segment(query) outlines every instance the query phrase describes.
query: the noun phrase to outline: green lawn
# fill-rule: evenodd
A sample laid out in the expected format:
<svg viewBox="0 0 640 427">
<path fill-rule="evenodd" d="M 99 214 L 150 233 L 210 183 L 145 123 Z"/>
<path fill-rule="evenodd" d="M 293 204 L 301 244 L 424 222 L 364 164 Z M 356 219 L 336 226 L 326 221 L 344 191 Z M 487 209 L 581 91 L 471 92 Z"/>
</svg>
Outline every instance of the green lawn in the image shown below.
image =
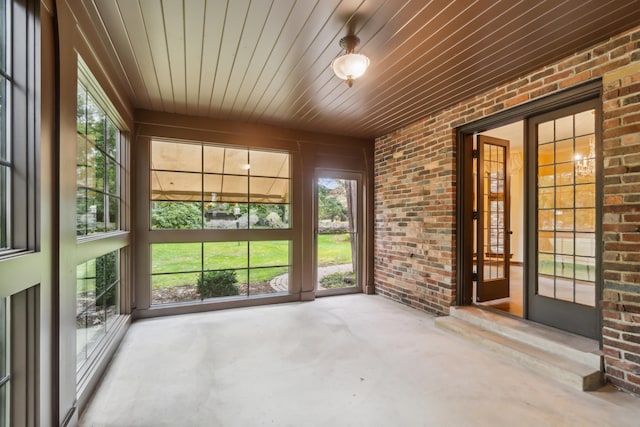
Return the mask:
<svg viewBox="0 0 640 427">
<path fill-rule="evenodd" d="M 205 270 L 238 269 L 237 274 L 239 282 L 247 282 L 247 266 L 251 269 L 251 283 L 267 281 L 278 275 L 285 273 L 288 267 L 275 267 L 289 265 L 289 241 L 263 241 L 261 242 L 227 242 L 154 244 L 151 247 L 152 273 L 152 287 L 156 289 L 187 284 L 195 284 L 197 276 L 201 270 L 203 261 Z M 321 266 L 351 263 L 351 251 L 348 234 L 333 234 L 331 235 L 319 235 L 319 257 Z M 157 274 L 159 273 L 175 273 L 173 274 Z"/>
</svg>

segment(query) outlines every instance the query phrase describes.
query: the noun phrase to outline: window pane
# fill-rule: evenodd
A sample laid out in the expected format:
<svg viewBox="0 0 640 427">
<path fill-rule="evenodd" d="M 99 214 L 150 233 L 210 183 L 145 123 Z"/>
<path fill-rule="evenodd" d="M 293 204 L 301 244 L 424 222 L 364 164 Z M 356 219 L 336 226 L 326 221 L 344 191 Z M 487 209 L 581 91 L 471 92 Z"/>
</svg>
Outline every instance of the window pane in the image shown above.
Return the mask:
<svg viewBox="0 0 640 427">
<path fill-rule="evenodd" d="M 87 199 L 86 194 L 87 190 L 83 188 L 78 188 L 76 192 L 76 197 L 77 233 L 78 236 L 86 235 L 88 232 L 87 228 L 89 219 L 88 210 Z"/>
<path fill-rule="evenodd" d="M 561 208 L 572 208 L 574 205 L 574 190 L 573 186 L 565 186 L 561 187 L 556 187 L 556 200 L 555 198 L 556 207 Z"/>
<path fill-rule="evenodd" d="M 205 174 L 203 180 L 204 178 L 204 198 L 206 203 L 211 203 L 215 204 L 227 201 L 222 193 L 222 185 L 224 177 L 223 175 L 215 174 Z"/>
<path fill-rule="evenodd" d="M 289 178 L 289 155 L 285 153 L 252 150 L 249 152 L 250 164 L 250 174 L 254 176 Z"/>
<path fill-rule="evenodd" d="M 550 209 L 546 210 L 541 209 L 538 213 L 538 226 L 539 230 L 554 230 L 555 224 L 555 211 Z"/>
<path fill-rule="evenodd" d="M 76 348 L 77 368 L 80 368 L 91 355 L 92 351 L 97 347 L 107 331 L 107 321 L 112 323 L 119 314 L 119 288 L 120 284 L 119 261 L 119 251 L 114 251 L 76 266 L 76 332 L 77 344 Z"/>
<path fill-rule="evenodd" d="M 94 212 L 95 214 L 94 227 L 88 226 L 89 234 L 97 233 L 101 233 L 106 231 L 105 217 L 105 194 L 101 192 L 96 192 L 88 191 L 87 193 L 88 195 L 89 213 L 90 217 Z"/>
<path fill-rule="evenodd" d="M 154 140 L 151 144 L 151 169 L 160 170 L 194 172 L 202 172 L 202 148 L 200 144 L 194 144 L 167 142 Z"/>
<path fill-rule="evenodd" d="M 554 190 L 552 186 L 547 188 L 540 188 L 538 194 L 538 207 L 541 209 L 550 209 L 554 207 Z"/>
<path fill-rule="evenodd" d="M 162 273 L 195 272 L 200 272 L 202 269 L 202 243 L 166 243 L 161 244 L 151 244 L 152 274 Z"/>
<path fill-rule="evenodd" d="M 109 118 L 107 118 L 107 154 L 113 158 L 117 160 L 119 159 L 119 148 L 120 134 L 119 130 Z"/>
<path fill-rule="evenodd" d="M 85 184 L 87 188 L 96 189 L 98 184 L 98 179 L 96 167 L 96 157 L 100 155 L 96 147 L 91 143 L 87 141 L 86 149 L 86 153 L 87 157 L 86 162 L 86 184 Z"/>
<path fill-rule="evenodd" d="M 102 298 L 93 305 L 91 305 L 85 310 L 86 328 L 85 330 L 86 334 L 86 347 L 87 355 L 90 355 L 95 349 L 106 332 L 106 315 Z"/>
<path fill-rule="evenodd" d="M 576 209 L 575 213 L 576 217 L 576 222 L 575 226 L 577 231 L 595 231 L 595 209 Z"/>
<path fill-rule="evenodd" d="M 120 141 L 118 129 L 95 99 L 83 85 L 79 82 L 77 97 L 77 128 L 78 132 L 76 156 L 77 170 L 77 187 L 87 187 L 86 200 L 83 204 L 81 195 L 77 200 L 77 236 L 113 231 L 120 228 L 120 202 L 118 197 L 120 193 L 120 178 L 119 147 Z"/>
<path fill-rule="evenodd" d="M 276 268 L 253 268 L 249 270 L 249 295 L 257 295 L 278 292 L 282 292 L 277 287 L 287 283 L 288 283 L 289 273 L 289 267 L 280 267 Z"/>
<path fill-rule="evenodd" d="M 225 150 L 223 147 L 209 146 L 204 146 L 204 172 L 221 174 L 224 173 L 225 157 Z"/>
<path fill-rule="evenodd" d="M 554 144 L 545 144 L 538 147 L 538 164 L 543 165 L 554 164 Z"/>
<path fill-rule="evenodd" d="M 582 135 L 591 134 L 595 132 L 595 122 L 594 117 L 596 112 L 592 109 L 579 113 L 575 115 L 575 134 L 578 136 Z"/>
<path fill-rule="evenodd" d="M 554 232 L 542 232 L 542 231 L 538 233 L 538 251 L 544 253 L 554 253 Z"/>
<path fill-rule="evenodd" d="M 573 139 L 569 139 L 565 140 L 556 142 L 555 147 L 556 151 L 555 156 L 555 162 L 558 163 L 569 162 L 574 160 L 573 145 Z"/>
<path fill-rule="evenodd" d="M 555 272 L 556 276 L 564 277 L 569 278 L 574 278 L 574 264 L 572 256 L 556 255 L 556 259 Z"/>
<path fill-rule="evenodd" d="M 87 147 L 85 139 L 81 136 L 78 136 L 77 143 L 76 157 L 77 173 L 77 177 L 76 182 L 78 187 L 86 187 L 87 183 L 87 169 L 86 165 L 87 161 Z"/>
<path fill-rule="evenodd" d="M 91 163 L 88 165 L 95 168 L 95 181 L 91 184 L 93 184 L 92 188 L 101 191 L 105 191 L 106 177 L 106 157 L 104 153 L 99 150 L 95 150 L 92 157 L 89 159 Z"/>
<path fill-rule="evenodd" d="M 289 217 L 289 204 L 250 204 L 250 217 L 257 217 L 257 222 L 251 224 L 251 228 L 273 229 L 290 228 Z"/>
<path fill-rule="evenodd" d="M 250 267 L 260 267 L 283 266 L 289 265 L 289 241 L 254 241 L 249 244 Z"/>
<path fill-rule="evenodd" d="M 202 300 L 213 298 L 241 296 L 247 296 L 247 288 L 245 276 L 246 270 L 234 270 L 229 269 L 225 270 L 205 271 L 198 277 L 197 284 L 197 290 L 198 294 Z"/>
<path fill-rule="evenodd" d="M 154 275 L 151 278 L 151 286 L 152 290 L 151 303 L 153 305 L 168 303 L 184 302 L 200 300 L 200 296 L 198 295 L 196 286 L 197 280 L 201 273 L 195 273 L 170 274 Z"/>
<path fill-rule="evenodd" d="M 559 254 L 573 255 L 574 251 L 574 246 L 573 233 L 559 232 L 556 233 L 555 252 Z"/>
<path fill-rule="evenodd" d="M 86 107 L 87 115 L 87 138 L 91 141 L 102 151 L 106 151 L 105 140 L 106 133 L 105 124 L 106 117 L 104 112 L 90 94 L 88 94 Z"/>
<path fill-rule="evenodd" d="M 94 259 L 77 266 L 76 273 L 76 329 L 77 367 L 79 368 L 88 357 L 88 347 L 89 338 L 87 330 L 90 327 L 93 320 L 92 316 L 88 316 L 88 311 L 91 307 L 95 308 L 96 294 L 96 260 Z"/>
<path fill-rule="evenodd" d="M 575 276 L 577 280 L 595 282 L 595 259 L 588 257 L 575 257 Z"/>
<path fill-rule="evenodd" d="M 256 150 L 250 150 L 176 142 L 152 141 L 152 147 L 153 169 L 150 177 L 152 206 L 152 229 L 169 228 L 199 228 L 194 225 L 190 226 L 171 224 L 160 224 L 160 217 L 156 211 L 162 207 L 155 202 L 166 201 L 203 202 L 200 222 L 205 229 L 289 228 L 290 204 L 289 154 Z M 172 167 L 169 152 L 174 158 L 180 150 L 181 162 L 190 165 L 200 162 L 203 154 L 203 174 L 196 173 L 196 167 L 191 167 L 192 171 L 166 170 L 161 169 Z M 249 206 L 250 202 L 254 203 L 250 211 Z M 186 170 L 191 166 L 180 167 Z M 264 176 L 255 177 L 256 173 Z M 253 165 L 248 163 L 251 158 Z"/>
<path fill-rule="evenodd" d="M 8 309 L 7 298 L 0 298 L 0 380 L 6 376 L 8 372 L 8 345 L 9 341 L 8 330 Z M 1 406 L 3 402 L 0 402 Z"/>
<path fill-rule="evenodd" d="M 554 166 L 552 165 L 550 166 L 542 166 L 538 168 L 538 186 L 543 187 L 554 186 Z"/>
<path fill-rule="evenodd" d="M 195 202 L 181 202 L 158 201 L 152 202 L 151 211 L 151 229 L 202 229 L 202 214 L 201 203 Z"/>
<path fill-rule="evenodd" d="M 105 223 L 106 231 L 112 231 L 120 229 L 119 228 L 120 199 L 116 197 L 108 197 L 109 205 L 108 218 L 105 219 Z"/>
<path fill-rule="evenodd" d="M 580 208 L 589 207 L 595 207 L 595 184 L 587 184 L 585 185 L 576 185 L 575 190 L 576 203 L 576 207 Z"/>
<path fill-rule="evenodd" d="M 241 176 L 225 175 L 223 179 L 221 192 L 219 195 L 222 201 L 245 203 L 248 201 L 248 178 Z"/>
<path fill-rule="evenodd" d="M 6 72 L 8 67 L 7 58 L 7 54 L 9 30 L 9 26 L 10 22 L 8 18 L 7 9 L 8 4 L 6 0 L 0 0 L 0 23 L 2 24 L 0 27 L 0 70 L 4 71 Z M 1 424 L 3 420 L 0 419 Z"/>
<path fill-rule="evenodd" d="M 554 126 L 553 121 L 548 121 L 550 122 L 545 122 L 538 125 L 538 137 L 537 139 L 539 144 L 543 144 L 554 140 Z"/>
<path fill-rule="evenodd" d="M 563 117 L 555 120 L 555 140 L 557 141 L 572 137 L 574 133 L 573 124 L 573 115 Z"/>
<path fill-rule="evenodd" d="M 8 116 L 9 112 L 8 107 L 9 103 L 7 97 L 7 87 L 8 83 L 4 77 L 0 76 L 0 161 L 9 161 L 8 144 L 8 128 L 9 118 Z"/>
<path fill-rule="evenodd" d="M 576 233 L 576 255 L 583 256 L 591 257 L 595 257 L 595 234 L 591 233 Z"/>
<path fill-rule="evenodd" d="M 253 216 L 249 217 L 247 203 L 207 203 L 205 210 L 205 228 L 210 229 L 248 229 L 248 224 L 257 222 L 257 217 Z"/>
<path fill-rule="evenodd" d="M 87 104 L 87 95 L 86 91 L 82 85 L 78 83 L 77 94 L 77 130 L 78 134 L 82 136 L 86 136 L 87 132 L 87 110 L 86 112 Z"/>
<path fill-rule="evenodd" d="M 574 180 L 574 165 L 572 161 L 568 163 L 556 164 L 556 172 L 555 185 L 566 185 L 573 184 Z"/>
<path fill-rule="evenodd" d="M 151 188 L 152 200 L 183 201 L 202 201 L 202 175 L 198 173 L 181 172 L 151 171 Z"/>
<path fill-rule="evenodd" d="M 237 149 L 225 148 L 225 151 L 223 161 L 223 173 L 228 174 L 247 175 L 249 171 L 249 163 L 248 150 L 242 149 Z"/>
<path fill-rule="evenodd" d="M 574 228 L 574 211 L 571 209 L 567 209 L 563 210 L 555 210 L 556 218 L 556 229 L 561 230 L 572 231 Z"/>
<path fill-rule="evenodd" d="M 289 203 L 289 189 L 290 183 L 289 179 L 251 177 L 249 190 L 250 192 L 250 202 L 257 203 Z"/>
<path fill-rule="evenodd" d="M 9 222 L 9 195 L 10 197 L 9 175 L 10 171 L 8 167 L 0 165 L 0 249 L 9 248 L 10 246 L 9 229 L 10 231 Z"/>
<path fill-rule="evenodd" d="M 248 267 L 248 242 L 212 242 L 210 243 L 204 243 L 204 270 L 245 269 Z"/>
<path fill-rule="evenodd" d="M 107 175 L 106 177 L 108 181 L 107 190 L 109 194 L 114 195 L 119 195 L 119 184 L 118 186 L 119 178 L 119 165 L 113 160 L 107 157 Z"/>
<path fill-rule="evenodd" d="M 10 177 L 10 168 L 6 165 L 0 164 L 0 250 L 11 246 L 8 233 L 10 228 L 9 215 L 10 187 L 9 179 Z M 9 120 L 7 106 L 9 101 L 6 97 L 7 90 L 7 81 L 2 77 L 0 77 L 0 162 L 9 162 L 9 156 L 8 126 Z M 4 2 L 0 0 L 0 4 L 4 6 Z M 2 30 L 2 38 L 6 34 Z"/>
</svg>

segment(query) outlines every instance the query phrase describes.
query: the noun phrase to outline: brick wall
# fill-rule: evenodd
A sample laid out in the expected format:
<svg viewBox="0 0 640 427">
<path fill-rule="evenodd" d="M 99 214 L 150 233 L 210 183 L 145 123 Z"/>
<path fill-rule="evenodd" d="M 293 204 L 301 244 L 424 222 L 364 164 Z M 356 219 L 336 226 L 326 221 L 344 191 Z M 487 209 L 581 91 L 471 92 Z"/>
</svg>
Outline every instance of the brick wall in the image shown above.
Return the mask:
<svg viewBox="0 0 640 427">
<path fill-rule="evenodd" d="M 604 210 L 603 214 L 604 262 L 603 269 L 604 287 L 602 300 L 604 348 L 607 375 L 613 384 L 640 394 L 640 26 L 605 42 L 454 106 L 376 140 L 375 155 L 375 283 L 377 293 L 419 309 L 438 314 L 447 314 L 456 297 L 455 268 L 455 143 L 456 127 L 600 77 L 603 85 Z"/>
<path fill-rule="evenodd" d="M 604 288 L 602 305 L 603 311 L 603 339 L 607 377 L 614 384 L 640 394 L 640 48 L 640 34 L 632 34 L 633 43 L 623 44 L 617 49 L 627 48 L 635 62 L 606 74 L 603 79 L 604 126 L 603 131 L 604 183 L 603 228 L 604 252 Z"/>
</svg>

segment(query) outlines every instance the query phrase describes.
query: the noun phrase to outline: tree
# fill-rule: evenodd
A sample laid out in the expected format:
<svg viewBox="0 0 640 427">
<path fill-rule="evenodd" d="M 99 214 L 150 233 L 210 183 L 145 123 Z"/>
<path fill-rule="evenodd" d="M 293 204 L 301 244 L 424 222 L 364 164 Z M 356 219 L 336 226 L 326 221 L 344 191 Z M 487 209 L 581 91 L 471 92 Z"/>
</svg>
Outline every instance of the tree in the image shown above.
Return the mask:
<svg viewBox="0 0 640 427">
<path fill-rule="evenodd" d="M 344 222 L 347 218 L 347 209 L 334 194 L 335 190 L 342 185 L 342 181 L 338 181 L 338 187 L 332 189 L 328 186 L 323 185 L 319 182 L 318 189 L 318 210 L 319 220 L 332 220 L 337 219 Z M 339 191 L 343 191 L 345 189 L 340 187 Z M 332 183 L 336 183 L 336 181 L 332 179 Z"/>
</svg>

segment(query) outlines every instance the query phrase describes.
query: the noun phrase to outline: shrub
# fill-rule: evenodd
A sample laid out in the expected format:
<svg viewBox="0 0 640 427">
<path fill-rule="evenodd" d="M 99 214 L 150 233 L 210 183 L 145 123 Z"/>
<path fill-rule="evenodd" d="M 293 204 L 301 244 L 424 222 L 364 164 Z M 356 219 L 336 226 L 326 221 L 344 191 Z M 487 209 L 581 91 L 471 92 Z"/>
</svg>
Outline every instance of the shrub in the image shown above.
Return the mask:
<svg viewBox="0 0 640 427">
<path fill-rule="evenodd" d="M 194 202 L 170 202 L 160 201 L 153 203 L 151 218 L 152 229 L 198 229 L 202 228 L 202 219 L 201 204 Z"/>
<path fill-rule="evenodd" d="M 197 283 L 197 290 L 202 300 L 208 298 L 239 295 L 239 290 L 236 285 L 237 281 L 236 271 L 232 270 L 222 270 L 220 271 L 210 271 L 198 276 Z"/>
<path fill-rule="evenodd" d="M 355 274 L 352 272 L 337 272 L 324 275 L 320 280 L 321 285 L 325 288 L 330 289 L 342 288 L 355 286 Z"/>
</svg>

